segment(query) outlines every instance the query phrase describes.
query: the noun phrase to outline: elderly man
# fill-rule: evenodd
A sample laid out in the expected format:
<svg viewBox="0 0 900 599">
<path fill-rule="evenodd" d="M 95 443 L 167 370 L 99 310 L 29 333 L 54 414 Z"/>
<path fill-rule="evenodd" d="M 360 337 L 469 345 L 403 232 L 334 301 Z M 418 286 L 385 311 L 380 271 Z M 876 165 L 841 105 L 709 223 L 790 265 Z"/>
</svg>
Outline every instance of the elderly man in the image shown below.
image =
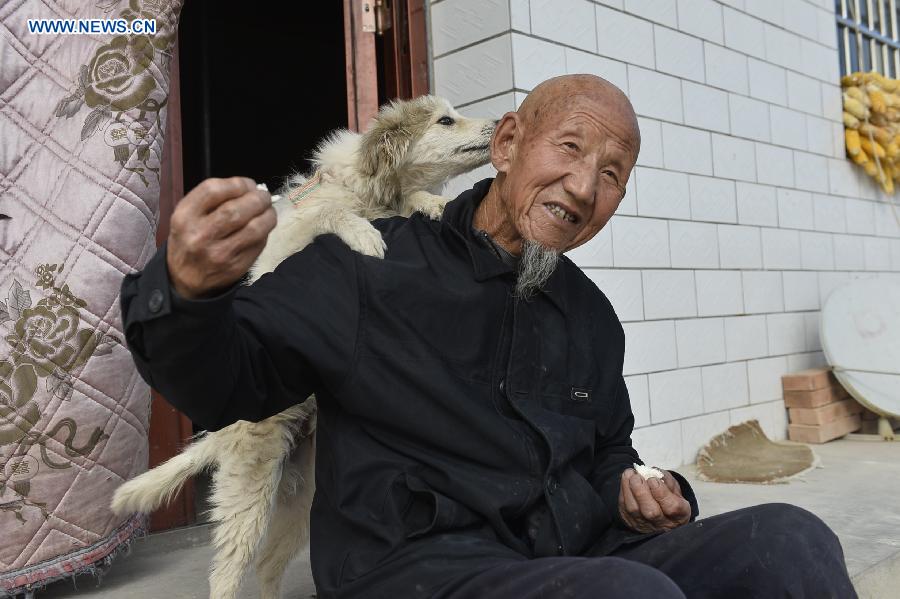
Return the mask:
<svg viewBox="0 0 900 599">
<path fill-rule="evenodd" d="M 312 515 L 311 557 L 320 598 L 509 598 L 854 597 L 839 544 L 832 532 L 812 514 L 787 505 L 760 506 L 695 522 L 698 507 L 687 481 L 672 471 L 648 483 L 631 468 L 639 456 L 630 444 L 633 418 L 623 376 L 624 334 L 610 302 L 563 253 L 590 240 L 617 210 L 639 151 L 639 130 L 629 101 L 617 88 L 595 76 L 558 77 L 538 86 L 517 110 L 499 120 L 490 151 L 498 173 L 448 204 L 440 223 L 418 216 L 375 221 L 389 248 L 383 261 L 353 253 L 336 236 L 323 236 L 249 288 L 234 285 L 259 254 L 275 221 L 267 196 L 246 179 L 208 180 L 187 195 L 173 215 L 169 241 L 139 274 L 126 277 L 121 295 L 127 338 L 142 376 L 194 420 L 212 431 L 241 419 L 259 421 L 315 393 L 319 404 L 316 495 Z"/>
</svg>

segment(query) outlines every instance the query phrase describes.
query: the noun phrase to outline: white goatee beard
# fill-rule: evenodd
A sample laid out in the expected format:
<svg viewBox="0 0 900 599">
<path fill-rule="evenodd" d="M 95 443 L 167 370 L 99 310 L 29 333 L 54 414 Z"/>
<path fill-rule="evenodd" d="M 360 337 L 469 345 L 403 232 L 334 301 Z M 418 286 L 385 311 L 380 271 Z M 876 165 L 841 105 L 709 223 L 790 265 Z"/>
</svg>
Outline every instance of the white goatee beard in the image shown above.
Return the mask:
<svg viewBox="0 0 900 599">
<path fill-rule="evenodd" d="M 514 294 L 517 299 L 528 299 L 541 289 L 553 273 L 558 263 L 560 252 L 551 248 L 546 247 L 532 240 L 525 239 L 522 244 L 522 250 L 518 268 L 518 274 Z"/>
</svg>

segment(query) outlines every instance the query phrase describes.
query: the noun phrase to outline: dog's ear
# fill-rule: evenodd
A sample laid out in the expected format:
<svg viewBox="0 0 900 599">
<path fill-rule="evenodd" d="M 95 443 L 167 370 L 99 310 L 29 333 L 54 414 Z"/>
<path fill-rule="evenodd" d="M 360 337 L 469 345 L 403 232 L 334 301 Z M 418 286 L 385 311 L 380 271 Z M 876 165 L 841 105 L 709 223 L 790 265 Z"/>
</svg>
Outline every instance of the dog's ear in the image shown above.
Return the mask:
<svg viewBox="0 0 900 599">
<path fill-rule="evenodd" d="M 406 110 L 398 103 L 393 103 L 382 108 L 371 127 L 362 137 L 360 148 L 360 171 L 369 176 L 387 176 L 398 169 L 414 136 L 414 132 Z"/>
</svg>

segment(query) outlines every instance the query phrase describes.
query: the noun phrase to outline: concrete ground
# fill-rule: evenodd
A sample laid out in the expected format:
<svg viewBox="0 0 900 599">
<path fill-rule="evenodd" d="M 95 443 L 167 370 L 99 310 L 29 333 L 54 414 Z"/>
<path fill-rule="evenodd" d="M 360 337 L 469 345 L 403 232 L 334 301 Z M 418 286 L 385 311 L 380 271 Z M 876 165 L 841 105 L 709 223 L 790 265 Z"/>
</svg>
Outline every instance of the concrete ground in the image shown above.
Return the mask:
<svg viewBox="0 0 900 599">
<path fill-rule="evenodd" d="M 828 523 L 841 539 L 848 567 L 861 599 L 889 599 L 900 597 L 900 442 L 842 440 L 814 447 L 821 460 L 821 467 L 786 484 L 772 485 L 737 485 L 697 482 L 693 466 L 687 466 L 680 469 L 690 480 L 699 497 L 702 518 L 734 509 L 769 502 L 786 502 L 808 509 Z M 90 575 L 53 584 L 36 594 L 37 599 L 60 599 L 76 597 L 146 599 L 164 597 L 174 599 L 204 599 L 208 596 L 207 571 L 212 556 L 207 525 L 152 535 L 137 541 L 130 555 L 117 558 L 99 586 Z M 308 556 L 304 553 L 290 570 L 284 588 L 284 598 L 307 599 L 315 594 L 309 571 Z M 240 597 L 257 597 L 255 581 L 250 576 Z"/>
</svg>

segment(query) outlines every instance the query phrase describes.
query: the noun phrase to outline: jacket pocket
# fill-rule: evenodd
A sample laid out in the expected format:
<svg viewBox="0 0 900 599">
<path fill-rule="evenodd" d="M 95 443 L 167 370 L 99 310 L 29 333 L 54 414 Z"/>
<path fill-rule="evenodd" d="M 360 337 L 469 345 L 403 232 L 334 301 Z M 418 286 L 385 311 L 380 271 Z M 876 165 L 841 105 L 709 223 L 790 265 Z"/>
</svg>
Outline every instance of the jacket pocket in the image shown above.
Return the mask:
<svg viewBox="0 0 900 599">
<path fill-rule="evenodd" d="M 404 501 L 400 501 L 406 505 L 401 517 L 407 540 L 434 533 L 463 528 L 481 523 L 482 519 L 474 512 L 459 502 L 431 488 L 421 479 L 414 475 L 406 474 L 400 476 L 395 482 L 395 493 L 408 494 Z"/>
</svg>

